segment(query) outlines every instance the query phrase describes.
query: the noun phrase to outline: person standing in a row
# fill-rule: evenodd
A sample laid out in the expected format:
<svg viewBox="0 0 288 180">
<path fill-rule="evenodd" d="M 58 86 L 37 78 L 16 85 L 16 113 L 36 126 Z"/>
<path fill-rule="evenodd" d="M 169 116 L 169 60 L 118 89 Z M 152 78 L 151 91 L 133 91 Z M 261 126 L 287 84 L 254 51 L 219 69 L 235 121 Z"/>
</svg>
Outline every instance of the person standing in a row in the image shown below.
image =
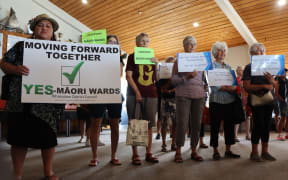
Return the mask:
<svg viewBox="0 0 288 180">
<path fill-rule="evenodd" d="M 8 130 L 7 143 L 11 145 L 11 156 L 15 175 L 15 179 L 22 179 L 22 172 L 28 148 L 32 148 L 41 149 L 41 153 L 43 164 L 45 179 L 50 180 L 58 180 L 58 177 L 53 173 L 52 166 L 55 149 L 57 145 L 56 126 L 56 121 L 59 120 L 60 114 L 64 109 L 64 105 L 57 104 L 37 103 L 21 103 L 21 96 L 22 76 L 29 76 L 30 73 L 29 68 L 23 65 L 24 42 L 22 41 L 15 44 L 4 56 L 0 64 L 1 69 L 9 76 L 9 85 L 5 88 L 9 88 L 9 96 L 7 100 L 6 109 L 9 113 L 8 118 Z M 31 39 L 56 41 L 54 32 L 58 30 L 59 26 L 56 21 L 45 14 L 41 14 L 30 21 L 30 28 L 33 32 Z"/>
<path fill-rule="evenodd" d="M 216 160 L 220 160 L 221 156 L 218 150 L 218 142 L 220 125 L 222 120 L 224 121 L 224 133 L 226 148 L 225 157 L 232 158 L 240 158 L 240 155 L 236 154 L 231 151 L 231 145 L 235 144 L 234 122 L 233 119 L 233 104 L 236 99 L 234 93 L 236 93 L 236 86 L 223 86 L 219 87 L 213 86 L 211 88 L 211 92 L 209 100 L 209 108 L 211 123 L 211 133 L 210 146 L 212 146 L 214 150 L 213 159 Z M 211 51 L 215 60 L 213 63 L 213 68 L 218 68 L 231 70 L 230 66 L 224 62 L 228 48 L 225 42 L 217 42 L 213 44 Z"/>
<path fill-rule="evenodd" d="M 152 145 L 152 128 L 155 124 L 155 118 L 157 110 L 157 100 L 156 77 L 156 73 L 157 75 L 156 69 L 158 61 L 155 57 L 150 60 L 156 63 L 156 65 L 146 64 L 135 64 L 134 57 L 134 53 L 129 55 L 127 63 L 126 72 L 126 78 L 128 82 L 127 93 L 127 111 L 129 120 L 135 119 L 135 113 L 137 105 L 141 110 L 142 118 L 149 121 L 148 128 L 148 132 L 149 140 L 148 145 L 146 148 L 146 156 L 145 161 L 153 163 L 159 163 L 158 159 L 152 155 L 151 149 Z M 144 33 L 140 33 L 136 38 L 136 47 L 148 47 L 150 42 L 148 35 Z M 142 164 L 138 154 L 137 146 L 132 146 L 133 155 L 132 158 L 132 165 L 140 165 Z"/>
<path fill-rule="evenodd" d="M 251 135 L 252 151 L 249 158 L 253 161 L 260 162 L 264 160 L 274 161 L 276 160 L 268 151 L 268 146 L 270 131 L 269 129 L 272 117 L 273 105 L 273 96 L 271 92 L 276 84 L 276 83 L 273 77 L 270 73 L 265 73 L 264 76 L 251 76 L 251 63 L 245 67 L 242 78 L 243 82 L 244 89 L 248 92 L 249 96 L 252 113 L 253 120 L 252 133 Z M 264 55 L 265 53 L 265 48 L 263 44 L 259 43 L 254 43 L 249 47 L 249 52 L 251 56 Z M 253 99 L 257 98 L 258 99 L 265 96 L 266 99 L 271 99 L 271 103 L 259 104 L 254 103 Z M 262 152 L 260 158 L 258 151 L 258 145 L 261 138 L 262 145 Z"/>
<path fill-rule="evenodd" d="M 101 124 L 103 117 L 103 115 L 107 108 L 108 111 L 110 127 L 111 127 L 111 158 L 110 163 L 113 165 L 121 165 L 121 163 L 116 157 L 116 153 L 118 145 L 119 137 L 119 121 L 121 117 L 122 105 L 122 101 L 121 103 L 107 104 L 89 104 L 88 107 L 91 116 L 91 120 L 90 137 L 91 141 L 92 159 L 89 164 L 89 166 L 97 166 L 98 162 L 97 157 L 97 146 L 99 142 L 100 131 L 101 129 Z M 115 35 L 108 35 L 107 38 L 107 44 L 114 45 L 118 45 L 119 43 L 118 37 Z M 123 67 L 123 63 L 124 65 L 121 55 L 120 57 L 120 69 L 119 80 L 122 75 Z"/>
<path fill-rule="evenodd" d="M 203 79 L 203 72 L 201 71 L 197 72 L 195 69 L 193 72 L 187 72 L 183 73 L 178 71 L 178 64 L 179 60 L 178 58 L 174 65 L 173 70 L 172 83 L 176 88 L 176 146 L 175 162 L 182 163 L 183 161 L 181 153 L 181 147 L 184 146 L 185 136 L 188 126 L 190 126 L 191 132 L 190 137 L 191 151 L 192 149 L 191 158 L 192 160 L 203 161 L 203 158 L 197 153 L 196 148 L 199 140 L 200 124 L 202 116 L 204 106 L 205 102 L 205 93 Z M 192 36 L 186 36 L 183 41 L 183 45 L 185 53 L 192 53 L 195 49 L 197 45 L 196 39 Z"/>
</svg>

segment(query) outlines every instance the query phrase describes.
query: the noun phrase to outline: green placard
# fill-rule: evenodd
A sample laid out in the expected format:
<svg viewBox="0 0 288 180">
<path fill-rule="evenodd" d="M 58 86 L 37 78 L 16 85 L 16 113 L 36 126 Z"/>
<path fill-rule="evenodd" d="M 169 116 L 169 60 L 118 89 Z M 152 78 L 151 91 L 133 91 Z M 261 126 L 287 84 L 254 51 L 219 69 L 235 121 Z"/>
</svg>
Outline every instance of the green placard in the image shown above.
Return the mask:
<svg viewBox="0 0 288 180">
<path fill-rule="evenodd" d="M 82 43 L 89 44 L 106 44 L 107 38 L 106 33 L 106 29 L 102 29 L 104 30 L 97 30 L 84 33 L 82 33 Z"/>
<path fill-rule="evenodd" d="M 154 50 L 151 48 L 139 47 L 135 47 L 134 50 L 134 58 L 135 64 L 156 64 L 152 62 L 151 63 L 151 58 L 155 57 L 154 54 Z"/>
</svg>

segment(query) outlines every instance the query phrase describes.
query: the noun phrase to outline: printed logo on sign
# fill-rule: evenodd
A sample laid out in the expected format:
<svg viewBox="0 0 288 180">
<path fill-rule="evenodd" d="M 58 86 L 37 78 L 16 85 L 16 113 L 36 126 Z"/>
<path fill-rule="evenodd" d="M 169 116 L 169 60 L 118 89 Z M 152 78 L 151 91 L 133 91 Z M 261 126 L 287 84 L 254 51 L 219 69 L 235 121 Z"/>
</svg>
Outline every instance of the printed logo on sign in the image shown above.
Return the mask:
<svg viewBox="0 0 288 180">
<path fill-rule="evenodd" d="M 80 69 L 84 62 L 80 62 L 80 63 L 75 66 L 76 67 L 70 66 L 62 66 L 61 69 L 61 85 L 64 86 L 80 86 Z"/>
</svg>

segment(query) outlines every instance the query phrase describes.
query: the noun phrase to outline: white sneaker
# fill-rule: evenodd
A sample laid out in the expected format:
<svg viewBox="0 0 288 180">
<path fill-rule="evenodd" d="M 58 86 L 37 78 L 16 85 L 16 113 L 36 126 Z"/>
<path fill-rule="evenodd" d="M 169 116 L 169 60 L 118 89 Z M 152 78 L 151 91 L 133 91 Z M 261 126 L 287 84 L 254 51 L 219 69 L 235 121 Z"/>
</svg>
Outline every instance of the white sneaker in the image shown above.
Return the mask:
<svg viewBox="0 0 288 180">
<path fill-rule="evenodd" d="M 90 145 L 90 140 L 86 141 L 85 145 L 87 146 L 85 147 L 89 147 Z"/>
</svg>

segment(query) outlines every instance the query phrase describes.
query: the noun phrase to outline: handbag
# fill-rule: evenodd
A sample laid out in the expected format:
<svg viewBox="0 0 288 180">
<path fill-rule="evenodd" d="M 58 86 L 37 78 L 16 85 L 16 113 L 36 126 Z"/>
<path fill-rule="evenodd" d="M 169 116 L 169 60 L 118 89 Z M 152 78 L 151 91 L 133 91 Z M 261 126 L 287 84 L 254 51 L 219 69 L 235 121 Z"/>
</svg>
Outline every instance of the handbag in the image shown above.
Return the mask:
<svg viewBox="0 0 288 180">
<path fill-rule="evenodd" d="M 271 92 L 272 91 L 268 91 L 267 93 L 260 97 L 256 95 L 252 94 L 251 95 L 251 105 L 254 106 L 261 106 L 265 105 L 272 104 L 274 100 L 274 98 Z"/>
<path fill-rule="evenodd" d="M 142 106 L 138 103 L 136 105 L 134 114 L 138 116 L 135 116 L 135 119 L 130 120 L 128 126 L 126 139 L 126 143 L 127 145 L 138 146 L 148 146 L 149 137 L 148 136 L 148 121 L 146 120 L 141 120 L 140 115 L 140 107 L 138 106 Z M 143 109 L 142 107 L 141 109 Z M 141 112 L 143 112 L 142 110 Z"/>
</svg>

